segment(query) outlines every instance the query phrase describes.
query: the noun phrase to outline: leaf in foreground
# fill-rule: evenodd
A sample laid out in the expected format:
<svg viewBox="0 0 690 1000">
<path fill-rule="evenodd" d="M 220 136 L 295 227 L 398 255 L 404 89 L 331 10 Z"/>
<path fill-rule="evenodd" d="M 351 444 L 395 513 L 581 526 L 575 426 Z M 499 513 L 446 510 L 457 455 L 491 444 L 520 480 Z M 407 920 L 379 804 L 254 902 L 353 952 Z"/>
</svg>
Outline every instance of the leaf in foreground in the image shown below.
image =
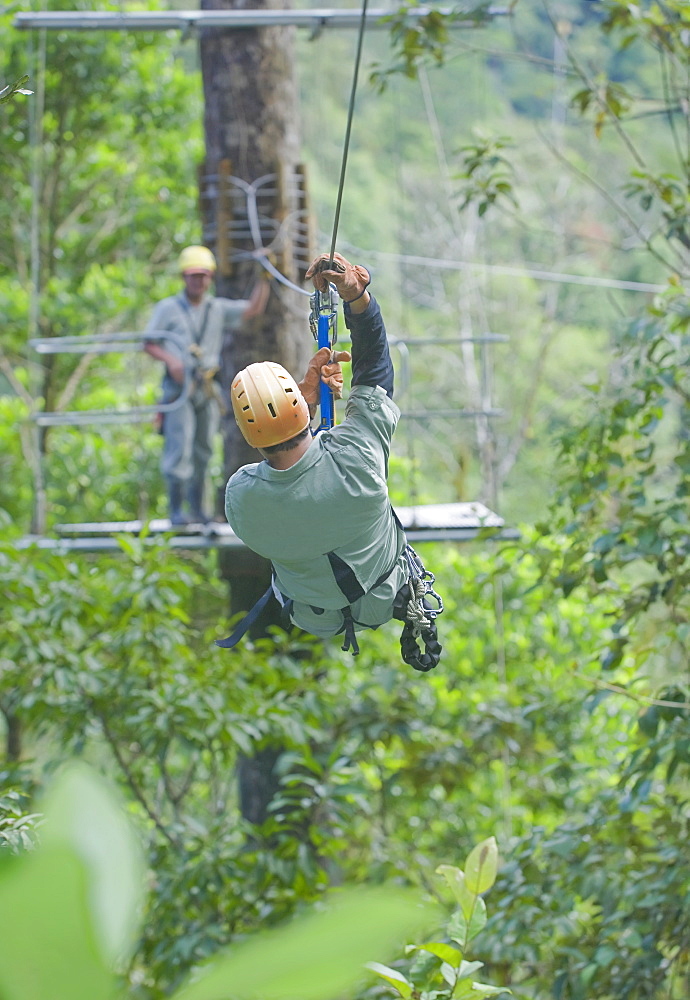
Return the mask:
<svg viewBox="0 0 690 1000">
<path fill-rule="evenodd" d="M 399 972 L 389 967 L 376 962 L 369 962 L 366 967 L 380 976 L 396 989 L 397 992 L 406 1000 L 410 997 L 413 991 L 413 986 L 407 978 Z"/>
<path fill-rule="evenodd" d="M 40 849 L 4 866 L 0 883 L 0 993 L 2 1000 L 109 1000 L 114 991 L 114 980 L 106 966 L 92 927 L 90 908 L 88 904 L 88 874 L 86 866 L 73 852 L 65 849 Z"/>
<path fill-rule="evenodd" d="M 362 976 L 365 963 L 382 954 L 401 947 L 406 935 L 414 933 L 435 920 L 431 908 L 422 905 L 414 891 L 391 888 L 356 888 L 337 892 L 322 907 L 280 929 L 265 932 L 228 950 L 223 956 L 212 961 L 198 977 L 176 993 L 173 1000 L 226 1000 L 230 997 L 267 1000 L 332 1000 L 352 989 Z"/>
<path fill-rule="evenodd" d="M 138 930 L 138 916 L 143 900 L 144 869 L 140 846 L 115 791 L 97 774 L 84 766 L 73 763 L 64 769 L 46 797 L 44 808 L 46 817 L 42 838 L 46 847 L 63 847 L 74 851 L 87 867 L 89 875 L 89 900 L 94 920 L 94 929 L 106 958 L 112 962 L 124 959 L 133 948 Z"/>
<path fill-rule="evenodd" d="M 498 850 L 495 838 L 491 837 L 478 844 L 468 855 L 465 866 L 465 878 L 467 887 L 472 893 L 477 894 L 485 892 L 492 887 L 496 878 L 498 863 Z"/>
</svg>

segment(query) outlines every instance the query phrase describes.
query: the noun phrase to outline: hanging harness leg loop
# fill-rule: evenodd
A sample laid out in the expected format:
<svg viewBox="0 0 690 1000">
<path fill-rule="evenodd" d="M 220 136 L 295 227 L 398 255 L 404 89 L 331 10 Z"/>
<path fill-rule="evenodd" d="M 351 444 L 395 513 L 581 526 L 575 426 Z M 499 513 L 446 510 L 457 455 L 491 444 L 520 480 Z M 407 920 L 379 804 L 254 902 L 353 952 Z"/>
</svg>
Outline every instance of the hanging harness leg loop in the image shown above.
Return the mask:
<svg viewBox="0 0 690 1000">
<path fill-rule="evenodd" d="M 394 617 L 404 622 L 400 643 L 402 660 L 419 672 L 427 672 L 437 666 L 440 660 L 442 647 L 438 640 L 435 618 L 443 612 L 443 601 L 433 588 L 436 577 L 425 569 L 415 550 L 408 544 L 404 550 L 410 572 L 409 581 L 399 590 L 394 607 Z M 423 645 L 423 650 L 419 644 L 419 639 Z"/>
<path fill-rule="evenodd" d="M 417 636 L 415 627 L 408 622 L 404 625 L 400 640 L 401 654 L 403 661 L 414 669 L 421 672 L 427 672 L 436 667 L 440 660 L 442 649 L 437 637 L 436 622 L 432 621 L 428 627 L 421 630 Z M 421 638 L 424 648 L 423 653 L 419 646 L 417 638 Z"/>
</svg>

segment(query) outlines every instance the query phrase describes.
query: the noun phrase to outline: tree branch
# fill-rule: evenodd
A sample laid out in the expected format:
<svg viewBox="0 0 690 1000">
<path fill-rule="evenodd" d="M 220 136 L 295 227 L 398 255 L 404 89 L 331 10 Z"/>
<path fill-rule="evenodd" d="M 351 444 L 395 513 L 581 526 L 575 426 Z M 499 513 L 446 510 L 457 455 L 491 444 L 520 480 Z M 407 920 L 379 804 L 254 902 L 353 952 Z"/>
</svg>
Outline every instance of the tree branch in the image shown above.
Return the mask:
<svg viewBox="0 0 690 1000">
<path fill-rule="evenodd" d="M 74 397 L 79 386 L 81 380 L 94 358 L 94 354 L 85 354 L 81 358 L 67 381 L 63 390 L 59 397 L 56 401 L 54 407 L 54 411 L 61 411 L 67 408 L 67 407 Z"/>
<path fill-rule="evenodd" d="M 601 110 L 609 116 L 619 137 L 640 169 L 646 169 L 646 162 L 638 151 L 623 127 L 620 120 L 607 101 L 601 98 L 594 82 L 573 54 L 572 49 L 568 44 L 567 39 L 560 30 L 557 22 L 551 12 L 548 0 L 543 0 L 543 4 L 547 18 L 550 22 L 554 32 L 562 43 L 569 62 L 578 76 L 593 95 Z"/>
<path fill-rule="evenodd" d="M 653 247 L 648 237 L 628 210 L 615 199 L 608 190 L 592 177 L 573 163 L 553 145 L 541 130 L 537 127 L 536 132 L 552 154 L 575 174 L 600 193 L 607 203 L 624 219 L 630 224 L 638 238 L 642 241 L 647 251 L 660 262 L 663 266 L 671 271 L 675 271 L 676 267 Z"/>
<path fill-rule="evenodd" d="M 124 776 L 134 796 L 156 828 L 169 844 L 179 850 L 182 845 L 167 830 L 162 821 L 149 804 L 133 775 L 121 752 L 120 748 L 103 715 L 96 707 L 92 699 L 88 699 L 101 726 L 103 733 Z"/>
<path fill-rule="evenodd" d="M 625 687 L 608 682 L 596 677 L 592 677 L 578 670 L 572 670 L 573 675 L 587 681 L 587 682 L 605 690 L 620 694 L 640 704 L 651 706 L 690 710 L 690 702 L 681 702 L 658 699 L 633 693 Z"/>
<path fill-rule="evenodd" d="M 15 393 L 29 408 L 33 409 L 34 401 L 30 393 L 16 376 L 8 357 L 0 346 L 0 369 L 7 379 Z"/>
</svg>

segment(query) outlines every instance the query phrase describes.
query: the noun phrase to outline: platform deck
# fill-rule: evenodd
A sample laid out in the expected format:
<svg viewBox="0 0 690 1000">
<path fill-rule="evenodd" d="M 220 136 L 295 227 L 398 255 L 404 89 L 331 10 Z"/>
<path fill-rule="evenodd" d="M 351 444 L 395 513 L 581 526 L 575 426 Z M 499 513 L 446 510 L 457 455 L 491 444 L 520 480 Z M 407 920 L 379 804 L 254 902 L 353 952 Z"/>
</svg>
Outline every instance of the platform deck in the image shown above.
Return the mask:
<svg viewBox="0 0 690 1000">
<path fill-rule="evenodd" d="M 515 532 L 505 528 L 503 519 L 480 502 L 430 504 L 395 508 L 409 540 L 413 544 L 428 541 L 466 541 L 475 538 L 483 527 L 499 528 L 498 537 L 517 537 Z M 56 549 L 64 551 L 116 551 L 118 547 L 118 536 L 124 534 L 139 535 L 146 523 L 140 520 L 129 521 L 59 524 L 54 527 L 55 536 L 27 536 L 17 543 L 19 548 L 28 548 L 33 545 L 42 549 Z M 168 536 L 171 547 L 186 550 L 217 548 L 243 548 L 243 544 L 227 523 L 214 522 L 204 525 L 172 526 L 167 518 L 148 521 L 147 537 L 153 539 L 162 535 Z"/>
</svg>

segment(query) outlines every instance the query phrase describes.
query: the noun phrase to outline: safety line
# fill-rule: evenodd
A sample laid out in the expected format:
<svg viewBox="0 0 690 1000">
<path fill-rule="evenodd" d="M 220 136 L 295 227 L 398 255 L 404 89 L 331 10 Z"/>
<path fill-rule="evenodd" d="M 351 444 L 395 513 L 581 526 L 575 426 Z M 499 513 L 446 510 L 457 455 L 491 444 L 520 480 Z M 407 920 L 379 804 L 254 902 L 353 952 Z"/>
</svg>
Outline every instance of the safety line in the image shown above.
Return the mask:
<svg viewBox="0 0 690 1000">
<path fill-rule="evenodd" d="M 353 251 L 377 260 L 409 264 L 443 270 L 471 271 L 476 270 L 497 274 L 567 284 L 573 284 L 646 293 L 662 293 L 668 286 L 660 284 L 611 278 L 602 278 L 542 270 L 528 266 L 521 267 L 475 262 L 452 260 L 415 255 L 402 254 L 351 247 Z"/>
<path fill-rule="evenodd" d="M 363 0 L 359 29 L 354 71 L 349 103 L 348 114 L 341 169 L 331 243 L 329 259 L 333 263 L 340 213 L 351 131 L 359 69 L 366 18 L 368 0 Z"/>
</svg>

